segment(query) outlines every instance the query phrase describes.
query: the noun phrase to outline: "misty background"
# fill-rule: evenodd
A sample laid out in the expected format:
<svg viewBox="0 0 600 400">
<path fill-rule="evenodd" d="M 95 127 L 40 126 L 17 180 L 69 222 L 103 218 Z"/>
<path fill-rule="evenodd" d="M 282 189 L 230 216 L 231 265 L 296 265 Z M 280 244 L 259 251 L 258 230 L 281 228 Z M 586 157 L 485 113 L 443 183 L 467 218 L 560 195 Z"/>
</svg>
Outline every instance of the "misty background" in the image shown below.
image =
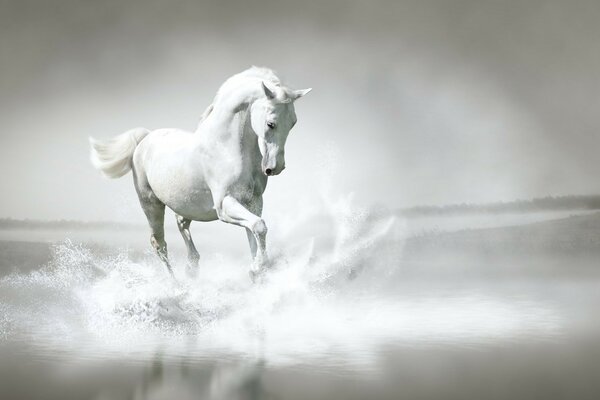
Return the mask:
<svg viewBox="0 0 600 400">
<path fill-rule="evenodd" d="M 593 1 L 313 1 L 58 1 L 25 1 L 0 1 L 0 164 L 1 176 L 0 217 L 24 218 L 144 221 L 129 175 L 115 182 L 102 179 L 89 163 L 88 136 L 108 138 L 140 125 L 147 128 L 175 127 L 192 130 L 224 79 L 252 65 L 270 66 L 293 88 L 313 87 L 313 92 L 296 105 L 299 122 L 288 140 L 286 173 L 269 181 L 265 209 L 284 209 L 313 202 L 315 182 L 333 192 L 354 193 L 358 202 L 393 208 L 466 202 L 473 203 L 502 201 L 551 195 L 600 193 L 597 121 L 600 87 L 600 3 Z"/>
<path fill-rule="evenodd" d="M 386 0 L 132 1 L 0 0 L 0 379 L 4 396 L 11 399 L 324 399 L 600 399 L 600 269 L 600 137 L 596 131 L 600 88 L 600 1 L 398 1 Z M 106 180 L 90 165 L 88 137 L 107 139 L 135 127 L 193 129 L 224 79 L 253 65 L 272 67 L 291 88 L 314 88 L 310 94 L 296 103 L 298 122 L 287 141 L 285 173 L 270 180 L 264 199 L 271 269 L 258 286 L 249 280 L 250 255 L 244 230 L 227 223 L 192 224 L 192 234 L 202 258 L 197 269 L 187 267 L 186 249 L 171 214 L 165 218 L 166 236 L 176 281 L 171 278 L 148 242 L 148 227 L 129 175 L 117 180 Z"/>
</svg>

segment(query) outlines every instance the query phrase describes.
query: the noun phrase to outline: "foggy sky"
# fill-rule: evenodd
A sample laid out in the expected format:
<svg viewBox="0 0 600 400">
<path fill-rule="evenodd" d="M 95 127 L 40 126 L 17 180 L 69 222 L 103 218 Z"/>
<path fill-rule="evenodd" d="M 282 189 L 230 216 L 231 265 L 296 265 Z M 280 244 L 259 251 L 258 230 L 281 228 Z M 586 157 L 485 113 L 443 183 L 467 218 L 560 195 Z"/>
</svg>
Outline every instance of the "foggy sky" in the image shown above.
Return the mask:
<svg viewBox="0 0 600 400">
<path fill-rule="evenodd" d="M 129 175 L 117 181 L 104 180 L 89 164 L 87 136 L 106 138 L 137 126 L 194 129 L 199 117 L 225 78 L 254 64 L 272 67 L 294 88 L 313 87 L 313 92 L 297 102 L 298 123 L 292 132 L 286 150 L 286 171 L 268 183 L 265 207 L 284 209 L 317 195 L 314 188 L 324 186 L 334 193 L 355 193 L 357 202 L 395 208 L 414 205 L 496 201 L 538 196 L 600 193 L 600 137 L 597 132 L 600 79 L 600 2 L 528 1 L 258 1 L 16 1 L 0 1 L 0 162 L 1 178 L 0 217 L 135 220 L 143 220 Z"/>
</svg>

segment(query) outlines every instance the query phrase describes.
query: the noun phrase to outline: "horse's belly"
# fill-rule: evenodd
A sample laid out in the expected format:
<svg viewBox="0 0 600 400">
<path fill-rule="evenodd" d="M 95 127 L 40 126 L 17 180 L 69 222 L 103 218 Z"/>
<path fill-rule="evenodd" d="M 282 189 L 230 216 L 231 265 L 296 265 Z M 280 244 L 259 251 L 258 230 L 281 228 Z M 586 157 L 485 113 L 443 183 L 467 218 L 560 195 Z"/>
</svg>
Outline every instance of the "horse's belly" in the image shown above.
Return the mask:
<svg viewBox="0 0 600 400">
<path fill-rule="evenodd" d="M 189 219 L 200 221 L 212 221 L 217 219 L 217 215 L 215 210 L 211 192 L 207 189 L 191 189 L 188 187 L 180 191 L 173 190 L 174 188 L 164 191 L 160 190 L 160 184 L 158 189 L 152 188 L 156 196 L 167 206 L 177 214 Z"/>
<path fill-rule="evenodd" d="M 157 176 L 154 183 L 150 180 L 150 186 L 157 197 L 167 206 L 177 214 L 190 219 L 200 221 L 211 221 L 217 219 L 217 215 L 215 210 L 211 191 L 207 186 L 197 182 L 181 182 L 180 179 L 169 179 L 166 177 Z"/>
<path fill-rule="evenodd" d="M 185 200 L 181 201 L 173 201 L 165 204 L 177 214 L 189 219 L 197 221 L 212 221 L 218 219 L 210 193 L 202 195 L 195 196 L 191 193 L 190 197 L 190 201 Z"/>
</svg>

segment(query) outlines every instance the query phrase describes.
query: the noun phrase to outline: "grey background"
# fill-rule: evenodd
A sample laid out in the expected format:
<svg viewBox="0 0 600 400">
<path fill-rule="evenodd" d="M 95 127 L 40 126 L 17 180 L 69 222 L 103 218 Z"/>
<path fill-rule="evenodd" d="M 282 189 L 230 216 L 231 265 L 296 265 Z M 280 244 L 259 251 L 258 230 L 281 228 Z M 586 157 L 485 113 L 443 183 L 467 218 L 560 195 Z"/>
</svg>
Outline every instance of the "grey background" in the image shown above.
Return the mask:
<svg viewBox="0 0 600 400">
<path fill-rule="evenodd" d="M 378 204 L 394 208 L 414 205 L 496 201 L 547 195 L 599 193 L 600 189 L 597 122 L 600 79 L 600 3 L 593 1 L 287 1 L 24 1 L 1 1 L 0 24 L 0 187 L 0 217 L 102 220 L 143 220 L 129 176 L 117 181 L 104 181 L 88 162 L 87 136 L 110 137 L 135 126 L 192 128 L 223 80 L 253 64 L 273 67 L 294 88 L 314 87 L 314 92 L 297 103 L 299 122 L 288 142 L 286 172 L 269 183 L 265 207 L 284 209 L 310 203 L 321 187 L 335 193 L 354 192 L 360 204 Z"/>
</svg>

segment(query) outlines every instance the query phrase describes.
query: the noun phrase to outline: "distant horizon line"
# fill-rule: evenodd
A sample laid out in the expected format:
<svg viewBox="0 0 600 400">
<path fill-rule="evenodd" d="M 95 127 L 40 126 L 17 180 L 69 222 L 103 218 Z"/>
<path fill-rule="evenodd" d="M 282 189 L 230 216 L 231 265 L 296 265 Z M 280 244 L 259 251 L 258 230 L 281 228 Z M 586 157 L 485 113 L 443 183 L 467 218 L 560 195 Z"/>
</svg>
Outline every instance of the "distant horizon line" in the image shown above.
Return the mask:
<svg viewBox="0 0 600 400">
<path fill-rule="evenodd" d="M 559 195 L 555 196 L 551 195 L 526 199 L 519 199 L 508 201 L 503 201 L 480 203 L 456 203 L 444 205 L 428 205 L 407 207 L 397 210 L 404 215 L 429 214 L 447 214 L 470 213 L 495 213 L 549 211 L 572 210 L 595 210 L 600 209 L 600 194 L 591 194 L 589 195 Z"/>
<path fill-rule="evenodd" d="M 489 213 L 498 214 L 516 212 L 529 212 L 583 210 L 600 210 L 600 194 L 593 195 L 569 195 L 536 197 L 529 199 L 518 199 L 510 201 L 504 201 L 480 203 L 455 203 L 443 205 L 424 205 L 407 207 L 396 209 L 390 209 L 390 212 L 406 216 L 447 215 L 466 214 Z M 90 221 L 66 219 L 39 219 L 0 217 L 0 229 L 23 228 L 40 228 L 44 227 L 88 229 L 120 227 L 126 229 L 138 229 L 146 226 L 143 222 L 121 222 L 113 220 L 94 220 Z"/>
</svg>

